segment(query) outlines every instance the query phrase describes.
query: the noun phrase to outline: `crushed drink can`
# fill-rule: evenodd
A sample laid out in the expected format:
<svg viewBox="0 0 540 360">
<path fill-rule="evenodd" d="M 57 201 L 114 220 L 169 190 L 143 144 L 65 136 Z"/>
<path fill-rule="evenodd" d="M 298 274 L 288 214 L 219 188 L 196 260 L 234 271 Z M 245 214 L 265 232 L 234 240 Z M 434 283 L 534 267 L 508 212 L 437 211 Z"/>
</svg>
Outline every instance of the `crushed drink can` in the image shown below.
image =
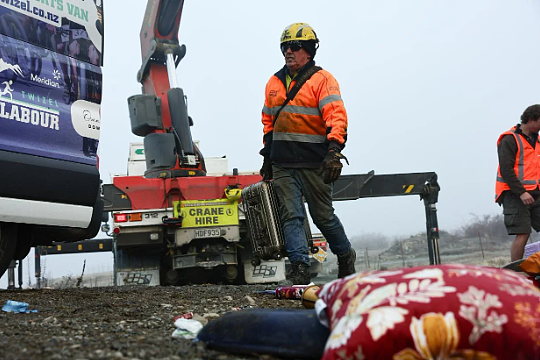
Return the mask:
<svg viewBox="0 0 540 360">
<path fill-rule="evenodd" d="M 176 321 L 176 320 L 181 318 L 188 319 L 192 319 L 193 317 L 193 313 L 191 312 L 187 312 L 189 313 L 185 313 L 181 315 L 174 317 L 173 320 Z"/>
<path fill-rule="evenodd" d="M 295 285 L 293 286 L 287 286 L 277 287 L 275 291 L 275 294 L 276 298 L 281 299 L 295 299 L 300 300 L 305 289 L 313 285 Z"/>
</svg>

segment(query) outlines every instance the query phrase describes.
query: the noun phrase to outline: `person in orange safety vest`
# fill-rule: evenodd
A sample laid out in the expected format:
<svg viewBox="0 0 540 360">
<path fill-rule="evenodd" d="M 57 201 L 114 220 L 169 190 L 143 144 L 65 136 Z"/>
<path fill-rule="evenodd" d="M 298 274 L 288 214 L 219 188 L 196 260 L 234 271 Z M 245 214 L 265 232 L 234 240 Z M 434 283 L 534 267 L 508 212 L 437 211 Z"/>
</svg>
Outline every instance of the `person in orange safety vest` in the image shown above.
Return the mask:
<svg viewBox="0 0 540 360">
<path fill-rule="evenodd" d="M 504 221 L 509 235 L 516 235 L 511 248 L 511 261 L 522 259 L 525 247 L 533 227 L 538 232 L 540 228 L 540 145 L 538 135 L 540 128 L 540 105 L 536 104 L 528 107 L 521 116 L 521 123 L 501 134 L 497 142 L 499 163 L 496 181 L 496 191 L 495 200 L 503 207 Z"/>
<path fill-rule="evenodd" d="M 314 223 L 325 237 L 331 250 L 338 257 L 338 278 L 355 273 L 356 253 L 346 235 L 342 224 L 334 212 L 332 201 L 332 183 L 340 177 L 342 167 L 341 159 L 346 159 L 341 153 L 347 139 L 347 114 L 341 96 L 339 85 L 331 73 L 315 65 L 314 58 L 320 41 L 311 26 L 305 23 L 294 23 L 283 30 L 279 47 L 285 59 L 285 66 L 272 76 L 266 85 L 264 106 L 262 111 L 263 135 L 264 148 L 259 152 L 265 158 L 260 173 L 264 180 L 272 179 L 279 203 L 284 236 L 291 266 L 286 273 L 287 281 L 293 284 L 310 284 L 310 261 L 304 224 L 306 217 L 303 199 L 307 202 L 310 214 Z"/>
</svg>

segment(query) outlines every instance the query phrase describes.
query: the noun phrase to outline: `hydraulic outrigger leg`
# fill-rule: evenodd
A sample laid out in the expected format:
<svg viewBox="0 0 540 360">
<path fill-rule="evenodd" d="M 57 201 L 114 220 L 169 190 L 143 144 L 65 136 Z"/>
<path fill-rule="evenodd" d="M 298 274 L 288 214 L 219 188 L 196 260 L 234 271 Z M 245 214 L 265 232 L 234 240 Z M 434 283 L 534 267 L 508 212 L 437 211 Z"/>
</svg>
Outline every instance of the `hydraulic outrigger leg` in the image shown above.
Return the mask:
<svg viewBox="0 0 540 360">
<path fill-rule="evenodd" d="M 440 188 L 436 180 L 436 174 L 435 177 L 434 182 L 427 182 L 423 188 L 423 192 L 420 196 L 424 202 L 426 214 L 426 224 L 428 248 L 430 264 L 441 264 L 438 240 L 439 240 L 439 230 L 438 225 L 436 204 L 438 200 L 438 195 Z"/>
<path fill-rule="evenodd" d="M 438 244 L 439 234 L 436 205 L 440 188 L 437 181 L 437 174 L 433 172 L 421 173 L 375 175 L 373 170 L 367 174 L 351 175 L 343 175 L 334 183 L 333 194 L 333 200 L 337 201 L 348 200 L 354 200 L 358 198 L 392 196 L 419 195 L 424 202 L 426 213 L 426 223 L 429 260 L 431 265 L 441 264 Z"/>
</svg>

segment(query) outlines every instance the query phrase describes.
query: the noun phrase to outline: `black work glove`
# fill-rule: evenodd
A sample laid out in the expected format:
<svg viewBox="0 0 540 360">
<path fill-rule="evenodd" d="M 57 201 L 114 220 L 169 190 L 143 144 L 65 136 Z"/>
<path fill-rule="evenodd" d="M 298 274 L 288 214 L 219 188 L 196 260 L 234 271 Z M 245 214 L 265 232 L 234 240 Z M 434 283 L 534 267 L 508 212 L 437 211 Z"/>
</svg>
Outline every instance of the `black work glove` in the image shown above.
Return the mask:
<svg viewBox="0 0 540 360">
<path fill-rule="evenodd" d="M 260 170 L 260 176 L 261 174 L 263 180 L 271 180 L 273 177 L 272 166 L 272 162 L 269 156 L 265 156 L 264 159 L 263 164 Z"/>
<path fill-rule="evenodd" d="M 326 156 L 320 166 L 319 170 L 319 174 L 323 174 L 324 180 L 323 178 L 324 183 L 329 184 L 336 181 L 339 177 L 343 166 L 340 160 L 344 159 L 348 162 L 345 156 L 341 154 L 339 150 L 334 148 L 330 148 Z"/>
</svg>

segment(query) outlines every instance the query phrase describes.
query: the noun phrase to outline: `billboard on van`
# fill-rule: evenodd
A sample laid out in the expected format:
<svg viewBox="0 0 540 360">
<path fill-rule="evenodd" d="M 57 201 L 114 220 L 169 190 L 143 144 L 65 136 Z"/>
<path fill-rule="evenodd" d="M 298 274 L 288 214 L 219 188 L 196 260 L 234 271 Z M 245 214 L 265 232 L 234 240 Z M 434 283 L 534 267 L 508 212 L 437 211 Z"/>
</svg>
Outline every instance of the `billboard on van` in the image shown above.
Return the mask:
<svg viewBox="0 0 540 360">
<path fill-rule="evenodd" d="M 100 112 L 102 75 L 100 66 L 88 63 L 5 36 L 0 35 L 0 117 L 0 149 L 14 152 L 95 165 L 100 128 Z"/>
<path fill-rule="evenodd" d="M 91 63 L 98 66 L 103 66 L 103 11 L 102 0 L 0 0 L 0 33 L 19 40 Z"/>
</svg>

